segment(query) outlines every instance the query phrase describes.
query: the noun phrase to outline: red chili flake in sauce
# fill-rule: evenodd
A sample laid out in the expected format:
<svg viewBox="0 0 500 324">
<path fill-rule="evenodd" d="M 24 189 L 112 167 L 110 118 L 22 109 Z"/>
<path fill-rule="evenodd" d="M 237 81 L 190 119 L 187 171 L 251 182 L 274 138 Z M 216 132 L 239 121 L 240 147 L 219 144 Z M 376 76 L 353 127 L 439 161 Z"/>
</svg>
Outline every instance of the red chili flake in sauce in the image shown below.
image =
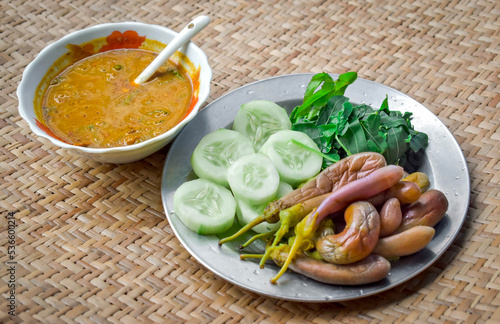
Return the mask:
<svg viewBox="0 0 500 324">
<path fill-rule="evenodd" d="M 102 47 L 98 52 L 104 52 L 109 50 L 127 48 L 134 48 L 136 49 L 140 47 L 147 37 L 143 36 L 139 36 L 137 32 L 128 30 L 123 33 L 115 31 L 110 35 L 106 38 L 107 44 Z"/>
</svg>

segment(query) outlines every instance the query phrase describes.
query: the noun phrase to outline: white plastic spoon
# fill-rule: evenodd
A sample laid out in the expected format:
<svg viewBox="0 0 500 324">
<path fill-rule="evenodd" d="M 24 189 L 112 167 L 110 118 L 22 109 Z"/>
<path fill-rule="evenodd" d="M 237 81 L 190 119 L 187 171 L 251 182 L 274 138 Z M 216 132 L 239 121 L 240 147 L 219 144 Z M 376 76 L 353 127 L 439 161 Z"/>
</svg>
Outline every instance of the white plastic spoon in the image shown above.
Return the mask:
<svg viewBox="0 0 500 324">
<path fill-rule="evenodd" d="M 145 82 L 156 72 L 158 68 L 162 65 L 180 48 L 186 43 L 195 35 L 208 25 L 210 18 L 206 16 L 199 16 L 192 20 L 158 55 L 134 81 L 137 85 Z"/>
</svg>

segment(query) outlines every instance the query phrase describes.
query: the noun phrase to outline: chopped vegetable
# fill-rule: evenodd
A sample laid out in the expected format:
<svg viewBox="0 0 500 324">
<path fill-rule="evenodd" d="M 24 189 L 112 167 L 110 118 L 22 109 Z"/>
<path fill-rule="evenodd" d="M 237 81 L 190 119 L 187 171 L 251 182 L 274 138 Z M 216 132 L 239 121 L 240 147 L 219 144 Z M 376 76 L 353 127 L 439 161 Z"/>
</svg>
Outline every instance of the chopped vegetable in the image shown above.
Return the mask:
<svg viewBox="0 0 500 324">
<path fill-rule="evenodd" d="M 204 136 L 195 149 L 191 157 L 191 164 L 196 175 L 200 178 L 208 179 L 229 188 L 229 184 L 227 178 L 227 170 L 236 160 L 245 155 L 254 153 L 254 149 L 252 144 L 249 139 L 236 131 L 225 129 L 219 129 Z"/>
<path fill-rule="evenodd" d="M 196 233 L 205 235 L 222 233 L 229 229 L 233 224 L 235 218 L 236 204 L 233 196 L 228 189 L 211 181 L 204 179 L 196 179 L 184 183 L 175 191 L 173 199 L 175 212 L 184 225 Z"/>
<path fill-rule="evenodd" d="M 318 174 L 321 170 L 323 158 L 322 156 L 303 148 L 303 145 L 310 147 L 314 150 L 318 151 L 319 149 L 315 142 L 305 134 L 301 132 L 289 130 L 283 130 L 277 132 L 269 137 L 265 144 L 261 148 L 259 152 L 263 153 L 269 156 L 279 173 L 282 180 L 295 187 L 300 183 Z M 297 145 L 298 141 L 302 145 Z"/>
<path fill-rule="evenodd" d="M 274 199 L 277 193 L 280 180 L 278 172 L 269 158 L 265 154 L 256 153 L 243 156 L 236 161 L 229 167 L 227 175 L 229 184 L 234 196 L 238 199 L 243 200 L 250 204 L 259 204 L 266 203 Z"/>
<path fill-rule="evenodd" d="M 318 146 L 321 152 L 331 158 L 324 158 L 323 167 L 352 154 L 370 151 L 383 154 L 389 164 L 405 165 L 409 155 L 421 152 L 428 146 L 428 136 L 424 133 L 416 131 L 411 124 L 412 112 L 389 111 L 387 96 L 378 110 L 366 104 L 353 104 L 343 95 L 347 86 L 355 81 L 357 77 L 356 72 L 349 72 L 339 76 L 338 80 L 334 81 L 331 76 L 326 73 L 321 73 L 314 76 L 307 87 L 302 105 L 295 108 L 291 115 L 292 129 L 303 132 L 310 136 Z"/>
<path fill-rule="evenodd" d="M 241 133 L 250 139 L 254 146 L 256 151 L 258 151 L 271 135 L 280 130 L 291 130 L 291 123 L 286 110 L 275 103 L 271 101 L 263 100 L 253 100 L 241 106 L 235 118 L 233 125 L 233 129 Z"/>
</svg>

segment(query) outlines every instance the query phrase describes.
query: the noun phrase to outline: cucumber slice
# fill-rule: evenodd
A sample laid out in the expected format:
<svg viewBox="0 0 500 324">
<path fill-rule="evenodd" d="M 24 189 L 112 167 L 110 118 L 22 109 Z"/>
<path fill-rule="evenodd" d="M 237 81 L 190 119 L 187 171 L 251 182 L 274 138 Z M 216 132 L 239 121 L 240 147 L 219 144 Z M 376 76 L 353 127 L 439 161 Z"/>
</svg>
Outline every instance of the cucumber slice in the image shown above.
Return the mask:
<svg viewBox="0 0 500 324">
<path fill-rule="evenodd" d="M 253 100 L 241 106 L 235 118 L 233 125 L 233 129 L 241 133 L 250 139 L 254 146 L 256 151 L 258 151 L 271 135 L 280 130 L 291 130 L 291 123 L 289 118 L 285 109 L 271 101 L 263 100 Z"/>
<path fill-rule="evenodd" d="M 253 146 L 249 139 L 234 130 L 224 129 L 219 129 L 204 136 L 195 149 L 191 157 L 191 163 L 193 170 L 198 177 L 210 180 L 227 188 L 229 187 L 227 179 L 227 171 L 230 165 L 234 163 L 236 160 L 245 155 L 255 153 Z"/>
<path fill-rule="evenodd" d="M 265 203 L 271 201 L 276 195 L 280 179 L 277 171 L 269 157 L 263 154 L 253 153 L 242 157 L 230 166 L 228 170 L 228 183 L 236 199 L 240 199 L 255 205 Z"/>
<path fill-rule="evenodd" d="M 184 225 L 196 233 L 206 235 L 223 233 L 232 226 L 235 218 L 236 204 L 234 197 L 228 189 L 211 181 L 204 179 L 196 179 L 183 183 L 175 192 L 173 198 L 174 211 Z"/>
<path fill-rule="evenodd" d="M 236 199 L 236 213 L 238 221 L 241 226 L 244 226 L 254 219 L 260 215 L 268 204 L 269 203 L 265 203 L 257 205 L 252 205 L 240 199 Z M 279 220 L 277 223 L 272 223 L 264 222 L 253 227 L 252 230 L 258 233 L 264 233 L 279 229 L 280 224 Z M 279 199 L 286 194 L 292 191 L 293 189 L 289 184 L 282 181 L 280 181 L 277 194 L 275 199 Z"/>
<path fill-rule="evenodd" d="M 289 130 L 283 130 L 277 132 L 269 137 L 268 141 L 262 146 L 259 152 L 269 156 L 279 173 L 281 180 L 286 182 L 295 187 L 302 182 L 316 175 L 320 172 L 322 165 L 322 156 L 303 148 L 291 141 L 293 140 L 297 141 L 318 151 L 319 149 L 315 142 L 307 135 L 301 132 Z"/>
<path fill-rule="evenodd" d="M 288 193 L 292 191 L 293 191 L 293 187 L 288 183 L 283 181 L 280 181 L 278 188 L 277 194 L 275 198 L 276 199 L 278 199 L 282 197 Z"/>
</svg>

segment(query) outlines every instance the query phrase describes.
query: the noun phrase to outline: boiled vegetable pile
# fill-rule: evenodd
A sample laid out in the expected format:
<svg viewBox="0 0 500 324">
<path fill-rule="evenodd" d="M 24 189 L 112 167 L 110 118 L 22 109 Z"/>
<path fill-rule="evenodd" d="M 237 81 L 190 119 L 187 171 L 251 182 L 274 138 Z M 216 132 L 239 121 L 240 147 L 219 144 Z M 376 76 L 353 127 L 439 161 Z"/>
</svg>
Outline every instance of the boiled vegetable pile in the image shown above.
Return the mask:
<svg viewBox="0 0 500 324">
<path fill-rule="evenodd" d="M 349 72 L 334 80 L 326 72 L 315 75 L 307 87 L 302 105 L 295 108 L 289 117 L 283 108 L 270 101 L 257 100 L 241 105 L 231 129 L 220 129 L 206 135 L 194 150 L 191 159 L 193 170 L 199 178 L 183 183 L 174 194 L 174 212 L 187 227 L 201 235 L 222 234 L 232 226 L 236 219 L 242 227 L 238 232 L 221 240 L 220 245 L 238 238 L 245 232 L 252 230 L 257 233 L 242 245 L 242 250 L 257 240 L 268 242 L 262 254 L 241 254 L 241 259 L 258 258 L 262 268 L 269 259 L 282 268 L 270 282 L 275 283 L 287 269 L 328 284 L 351 285 L 367 284 L 381 280 L 387 276 L 391 267 L 390 261 L 420 251 L 431 241 L 435 233 L 434 227 L 443 217 L 448 207 L 448 201 L 443 193 L 431 187 L 428 176 L 420 172 L 407 173 L 404 168 L 406 163 L 425 150 L 428 140 L 427 135 L 415 130 L 411 123 L 411 114 L 389 110 L 386 98 L 378 110 L 366 105 L 354 105 L 344 95 L 346 87 L 357 79 L 356 73 Z"/>
</svg>

